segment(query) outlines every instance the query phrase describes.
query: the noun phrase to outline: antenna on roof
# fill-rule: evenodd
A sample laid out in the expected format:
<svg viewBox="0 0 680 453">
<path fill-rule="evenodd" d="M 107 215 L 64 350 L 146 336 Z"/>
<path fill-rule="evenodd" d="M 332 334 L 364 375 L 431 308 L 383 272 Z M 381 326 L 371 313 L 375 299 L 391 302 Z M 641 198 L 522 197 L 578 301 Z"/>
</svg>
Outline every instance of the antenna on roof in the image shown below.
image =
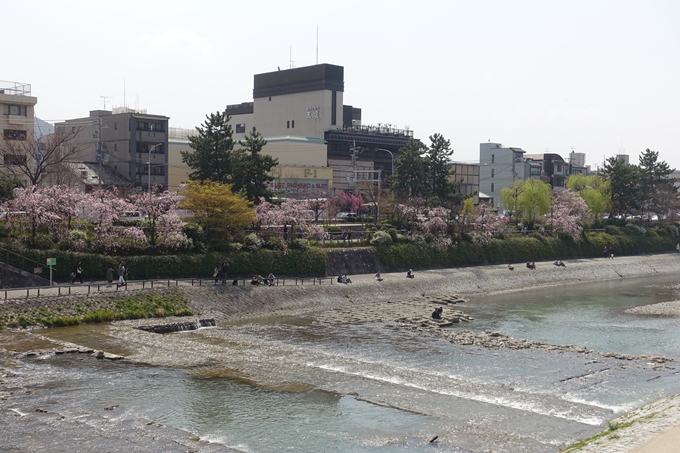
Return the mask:
<svg viewBox="0 0 680 453">
<path fill-rule="evenodd" d="M 316 65 L 318 65 L 318 51 L 319 33 L 319 28 L 317 23 L 317 27 L 316 44 Z"/>
<path fill-rule="evenodd" d="M 293 69 L 295 67 L 294 64 L 295 63 L 292 59 L 292 44 L 290 47 L 289 59 L 290 69 Z"/>
<path fill-rule="evenodd" d="M 102 98 L 104 102 L 104 106 L 103 109 L 106 110 L 106 100 L 108 99 L 112 99 L 112 97 L 108 96 L 100 96 L 101 100 Z"/>
</svg>

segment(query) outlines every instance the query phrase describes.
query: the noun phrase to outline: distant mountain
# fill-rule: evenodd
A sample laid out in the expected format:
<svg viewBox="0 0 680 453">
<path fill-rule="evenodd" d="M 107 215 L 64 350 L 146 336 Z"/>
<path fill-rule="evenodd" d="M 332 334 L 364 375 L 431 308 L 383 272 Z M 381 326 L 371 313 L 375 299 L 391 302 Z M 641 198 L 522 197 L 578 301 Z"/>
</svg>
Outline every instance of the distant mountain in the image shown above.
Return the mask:
<svg viewBox="0 0 680 453">
<path fill-rule="evenodd" d="M 36 140 L 44 135 L 48 135 L 54 133 L 54 126 L 48 122 L 44 121 L 37 117 L 34 117 L 34 128 Z"/>
</svg>

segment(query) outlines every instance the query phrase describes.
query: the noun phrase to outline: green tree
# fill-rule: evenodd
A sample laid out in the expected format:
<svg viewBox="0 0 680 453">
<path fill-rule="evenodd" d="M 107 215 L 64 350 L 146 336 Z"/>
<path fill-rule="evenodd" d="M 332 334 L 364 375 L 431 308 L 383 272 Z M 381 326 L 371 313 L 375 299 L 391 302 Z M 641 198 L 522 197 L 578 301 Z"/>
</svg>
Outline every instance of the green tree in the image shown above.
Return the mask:
<svg viewBox="0 0 680 453">
<path fill-rule="evenodd" d="M 234 231 L 249 227 L 256 220 L 254 212 L 251 208 L 251 203 L 242 195 L 233 193 L 231 185 L 208 181 L 191 181 L 179 191 L 186 199 L 181 203 L 181 208 L 191 210 L 194 221 L 201 226 L 208 235 L 218 235 L 231 236 Z"/>
<path fill-rule="evenodd" d="M 505 187 L 501 188 L 500 194 L 503 205 L 509 213 L 509 218 L 515 217 L 515 220 L 518 221 L 520 217 L 520 207 L 519 198 L 524 190 L 524 185 L 525 181 L 521 180 L 516 180 L 511 187 Z"/>
<path fill-rule="evenodd" d="M 238 141 L 241 147 L 233 151 L 233 190 L 236 192 L 240 191 L 245 194 L 246 198 L 256 204 L 260 203 L 260 196 L 267 201 L 271 201 L 273 194 L 271 190 L 267 188 L 267 182 L 275 180 L 271 173 L 272 168 L 278 165 L 278 159 L 266 154 L 262 154 L 261 151 L 267 142 L 257 130 L 254 126 L 252 130 L 245 140 Z"/>
<path fill-rule="evenodd" d="M 641 208 L 646 212 L 664 213 L 661 199 L 665 199 L 669 191 L 677 195 L 677 189 L 675 186 L 675 179 L 669 176 L 676 170 L 671 168 L 665 161 L 658 162 L 658 152 L 647 149 L 639 156 L 639 165 L 641 178 L 642 204 Z"/>
<path fill-rule="evenodd" d="M 511 187 L 503 187 L 500 192 L 501 199 L 510 219 L 514 218 L 517 223 L 523 218 L 532 223 L 539 215 L 543 215 L 549 211 L 551 202 L 551 189 L 550 185 L 539 180 L 533 179 L 516 180 Z"/>
<path fill-rule="evenodd" d="M 221 183 L 228 183 L 232 181 L 233 170 L 232 153 L 234 145 L 232 126 L 228 123 L 230 118 L 226 111 L 207 115 L 206 120 L 200 127 L 196 127 L 198 135 L 189 137 L 190 145 L 194 152 L 181 151 L 182 161 L 188 165 L 193 171 L 188 175 L 191 180 L 204 181 L 208 180 Z"/>
<path fill-rule="evenodd" d="M 611 197 L 611 182 L 604 179 L 598 176 L 586 176 L 582 174 L 573 174 L 566 180 L 566 187 L 579 194 L 584 200 L 594 218 L 597 220 L 601 214 L 610 211 L 612 206 Z"/>
<path fill-rule="evenodd" d="M 4 202 L 12 199 L 15 197 L 14 190 L 19 185 L 17 178 L 14 176 L 10 176 L 0 172 L 0 202 Z"/>
<path fill-rule="evenodd" d="M 452 166 L 450 162 L 454 151 L 450 147 L 450 141 L 445 139 L 441 134 L 436 133 L 429 137 L 431 144 L 426 155 L 428 160 L 429 180 L 432 195 L 440 200 L 443 200 L 451 196 L 455 193 L 456 185 L 449 179 L 452 174 Z"/>
<path fill-rule="evenodd" d="M 612 157 L 606 160 L 602 173 L 603 177 L 610 182 L 612 202 L 612 215 L 624 215 L 635 211 L 640 208 L 640 201 L 643 195 L 641 171 L 639 167 L 634 165 L 628 164 L 614 157 Z"/>
<path fill-rule="evenodd" d="M 394 161 L 395 167 L 395 173 L 390 179 L 390 186 L 397 196 L 402 197 L 420 197 L 429 195 L 429 161 L 423 156 L 427 149 L 423 149 L 421 143 L 415 140 L 411 139 L 408 144 L 400 149 L 400 156 Z"/>
</svg>

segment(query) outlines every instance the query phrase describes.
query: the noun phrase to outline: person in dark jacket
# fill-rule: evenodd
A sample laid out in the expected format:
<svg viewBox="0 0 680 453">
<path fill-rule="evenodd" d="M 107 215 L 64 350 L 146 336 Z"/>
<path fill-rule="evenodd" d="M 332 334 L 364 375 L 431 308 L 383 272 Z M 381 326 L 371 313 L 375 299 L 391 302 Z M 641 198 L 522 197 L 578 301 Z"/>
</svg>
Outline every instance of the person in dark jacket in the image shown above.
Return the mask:
<svg viewBox="0 0 680 453">
<path fill-rule="evenodd" d="M 82 275 L 83 270 L 82 269 L 80 260 L 76 265 L 72 274 L 72 278 L 71 283 L 74 284 L 76 279 L 78 279 L 79 280 L 81 284 L 83 284 Z"/>
</svg>

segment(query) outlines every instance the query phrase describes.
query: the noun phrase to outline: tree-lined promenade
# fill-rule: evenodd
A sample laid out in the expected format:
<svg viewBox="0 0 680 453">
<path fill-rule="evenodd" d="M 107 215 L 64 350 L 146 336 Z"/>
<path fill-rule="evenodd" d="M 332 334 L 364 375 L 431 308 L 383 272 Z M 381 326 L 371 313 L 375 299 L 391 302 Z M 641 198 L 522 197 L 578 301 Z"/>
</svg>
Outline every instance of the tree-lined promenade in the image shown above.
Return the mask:
<svg viewBox="0 0 680 453">
<path fill-rule="evenodd" d="M 388 178 L 386 187 L 358 184 L 354 191 L 310 193 L 303 199 L 282 199 L 268 188 L 272 169 L 279 162 L 262 152 L 266 142 L 255 128 L 243 141 L 234 142 L 227 112 L 211 114 L 190 139 L 192 152 L 183 153 L 183 160 L 191 167 L 190 181 L 175 195 L 154 188 L 147 193 L 105 187 L 86 194 L 66 185 L 32 186 L 15 196 L 10 179 L 5 178 L 0 193 L 5 198 L 4 247 L 43 263 L 45 257 L 59 257 L 57 277 L 63 279 L 78 261 L 83 261 L 85 278 L 100 279 L 106 268 L 124 261 L 137 278 L 164 277 L 204 277 L 211 274 L 217 263 L 229 262 L 233 273 L 242 276 L 272 272 L 282 275 L 322 276 L 325 271 L 325 248 L 372 246 L 386 270 L 526 261 L 602 255 L 605 248 L 619 255 L 672 250 L 680 240 L 675 219 L 680 208 L 671 168 L 649 149 L 641 155 L 639 165 L 631 165 L 611 158 L 599 175 L 571 175 L 564 190 L 554 192 L 548 184 L 535 178 L 517 182 L 501 191 L 505 213 L 486 203 L 474 204 L 472 196 L 463 194 L 452 178 L 450 142 L 439 134 L 430 135 L 430 146 L 412 140 L 395 160 L 395 174 Z M 337 213 L 353 213 L 342 218 L 358 223 L 349 229 L 347 220 L 336 220 Z M 130 221 L 130 213 L 143 213 L 143 217 Z M 178 208 L 192 215 L 178 218 Z"/>
</svg>

